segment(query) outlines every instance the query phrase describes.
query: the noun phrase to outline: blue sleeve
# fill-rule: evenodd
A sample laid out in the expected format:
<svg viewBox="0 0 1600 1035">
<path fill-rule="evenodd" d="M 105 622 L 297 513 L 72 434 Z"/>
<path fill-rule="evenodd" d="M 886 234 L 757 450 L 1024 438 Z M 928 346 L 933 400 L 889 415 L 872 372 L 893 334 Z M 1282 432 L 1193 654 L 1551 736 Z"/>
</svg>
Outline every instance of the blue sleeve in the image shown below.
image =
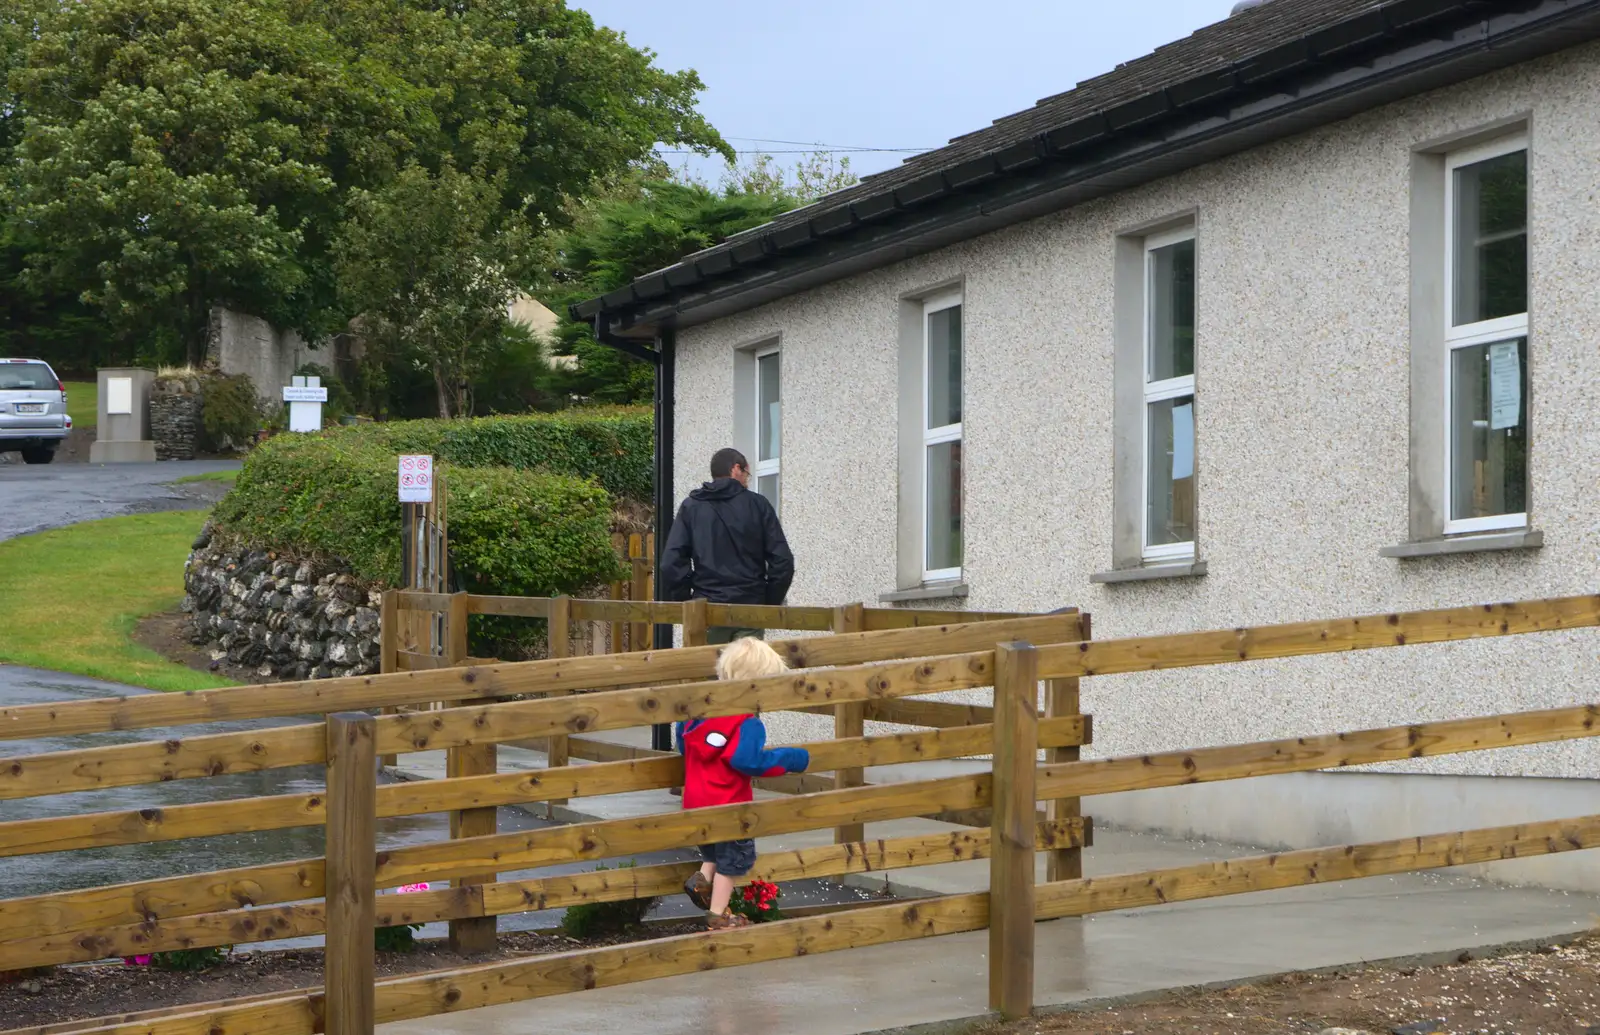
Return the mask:
<svg viewBox="0 0 1600 1035">
<path fill-rule="evenodd" d="M 734 769 L 748 776 L 760 776 L 774 768 L 781 768 L 787 772 L 803 772 L 809 766 L 809 753 L 802 748 L 782 747 L 769 749 L 765 748 L 766 732 L 763 722 L 752 716 L 740 726 L 738 744 L 728 763 Z"/>
<path fill-rule="evenodd" d="M 679 722 L 673 725 L 675 747 L 679 754 L 685 754 L 684 733 L 684 729 L 685 723 Z"/>
</svg>

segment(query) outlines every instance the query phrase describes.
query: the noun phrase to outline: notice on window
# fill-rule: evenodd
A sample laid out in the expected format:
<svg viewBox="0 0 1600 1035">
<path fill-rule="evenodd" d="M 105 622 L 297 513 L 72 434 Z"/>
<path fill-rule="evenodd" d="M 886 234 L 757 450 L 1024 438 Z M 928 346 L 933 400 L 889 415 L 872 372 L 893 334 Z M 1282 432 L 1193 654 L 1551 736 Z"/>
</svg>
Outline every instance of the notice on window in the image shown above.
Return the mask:
<svg viewBox="0 0 1600 1035">
<path fill-rule="evenodd" d="M 1490 430 L 1498 430 L 1517 427 L 1521 419 L 1521 398 L 1522 380 L 1518 355 L 1518 342 L 1492 344 L 1488 349 L 1490 409 Z"/>
<path fill-rule="evenodd" d="M 1194 418 L 1192 402 L 1174 406 L 1172 413 L 1173 437 L 1172 470 L 1172 479 L 1178 480 L 1190 477 L 1194 474 Z"/>
</svg>

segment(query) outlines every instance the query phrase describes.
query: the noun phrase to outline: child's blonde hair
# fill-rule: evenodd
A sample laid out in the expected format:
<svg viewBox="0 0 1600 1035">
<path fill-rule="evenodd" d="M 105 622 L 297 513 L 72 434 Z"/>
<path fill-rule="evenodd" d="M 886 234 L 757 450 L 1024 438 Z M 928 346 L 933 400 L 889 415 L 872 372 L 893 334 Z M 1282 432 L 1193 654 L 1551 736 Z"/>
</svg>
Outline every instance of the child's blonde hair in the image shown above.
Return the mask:
<svg viewBox="0 0 1600 1035">
<path fill-rule="evenodd" d="M 763 640 L 752 637 L 743 637 L 732 642 L 720 653 L 716 665 L 716 673 L 719 680 L 745 680 L 777 675 L 787 671 L 788 665 L 781 655 Z"/>
</svg>

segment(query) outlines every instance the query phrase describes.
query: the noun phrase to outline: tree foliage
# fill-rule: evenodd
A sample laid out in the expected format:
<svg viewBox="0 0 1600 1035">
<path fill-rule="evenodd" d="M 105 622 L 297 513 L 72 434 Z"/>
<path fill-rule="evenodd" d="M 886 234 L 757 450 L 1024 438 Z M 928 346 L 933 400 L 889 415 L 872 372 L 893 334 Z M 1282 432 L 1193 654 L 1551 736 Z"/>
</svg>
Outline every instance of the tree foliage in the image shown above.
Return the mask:
<svg viewBox="0 0 1600 1035">
<path fill-rule="evenodd" d="M 0 285 L 26 290 L 64 322 L 75 305 L 126 341 L 180 341 L 196 359 L 210 307 L 228 304 L 317 338 L 344 328 L 351 318 L 351 241 L 366 239 L 383 202 L 428 183 L 475 199 L 460 217 L 490 237 L 477 252 L 491 251 L 511 220 L 540 231 L 561 223 L 564 203 L 647 156 L 659 140 L 724 153 L 728 148 L 694 108 L 701 84 L 694 72 L 666 73 L 644 52 L 559 0 L 11 0 L 0 20 L 0 58 L 8 71 L 9 100 L 0 107 L 0 149 L 13 146 L 4 237 L 0 241 Z M 492 200 L 496 218 L 480 217 Z"/>
<path fill-rule="evenodd" d="M 819 154 L 787 171 L 766 154 L 741 167 L 731 167 L 717 189 L 692 179 L 676 178 L 659 166 L 647 166 L 614 183 L 607 193 L 570 211 L 571 227 L 559 235 L 541 296 L 560 318 L 551 347 L 555 354 L 577 356 L 577 369 L 555 378 L 561 391 L 613 404 L 646 401 L 653 391 L 653 370 L 648 365 L 597 342 L 590 326 L 569 319 L 568 306 L 622 287 L 636 277 L 664 267 L 832 191 L 857 182 L 845 158 L 836 164 L 830 155 Z"/>
<path fill-rule="evenodd" d="M 351 215 L 335 248 L 340 294 L 351 311 L 360 313 L 361 334 L 370 350 L 368 359 L 386 368 L 401 361 L 428 372 L 434 382 L 439 416 L 446 417 L 471 414 L 470 389 L 503 341 L 509 306 L 528 263 L 530 239 L 519 214 L 501 210 L 502 184 L 458 171 L 447 159 L 436 175 L 420 165 L 410 165 L 380 191 L 354 191 L 350 200 Z"/>
</svg>

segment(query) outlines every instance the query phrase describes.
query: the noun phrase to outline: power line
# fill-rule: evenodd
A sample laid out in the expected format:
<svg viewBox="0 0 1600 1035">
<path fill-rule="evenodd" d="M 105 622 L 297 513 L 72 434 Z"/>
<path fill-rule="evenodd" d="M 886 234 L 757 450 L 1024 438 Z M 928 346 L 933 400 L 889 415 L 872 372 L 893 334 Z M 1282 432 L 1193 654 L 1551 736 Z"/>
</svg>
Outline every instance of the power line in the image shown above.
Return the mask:
<svg viewBox="0 0 1600 1035">
<path fill-rule="evenodd" d="M 828 144 L 816 141 L 804 141 L 769 138 L 760 138 L 726 135 L 726 139 L 754 142 L 782 144 L 832 150 L 926 151 L 933 148 L 875 148 L 852 145 L 844 145 Z"/>
<path fill-rule="evenodd" d="M 734 150 L 734 154 L 767 154 L 772 155 L 795 154 L 834 154 L 857 153 L 901 153 L 905 154 L 920 153 L 933 149 L 923 148 L 840 148 L 818 147 L 820 148 L 786 150 L 782 149 L 772 150 L 761 149 L 751 150 Z M 700 152 L 689 149 L 665 149 L 657 152 L 661 154 L 700 154 Z"/>
</svg>

